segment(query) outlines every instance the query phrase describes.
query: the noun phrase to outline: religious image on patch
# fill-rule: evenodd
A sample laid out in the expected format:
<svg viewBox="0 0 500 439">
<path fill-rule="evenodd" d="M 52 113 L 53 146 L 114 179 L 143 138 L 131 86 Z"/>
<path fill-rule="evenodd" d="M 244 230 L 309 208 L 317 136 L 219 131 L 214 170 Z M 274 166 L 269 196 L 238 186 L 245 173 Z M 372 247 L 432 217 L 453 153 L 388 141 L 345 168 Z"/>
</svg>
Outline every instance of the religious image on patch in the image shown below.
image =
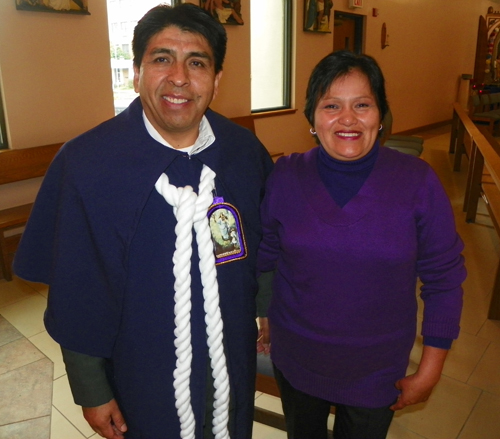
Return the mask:
<svg viewBox="0 0 500 439">
<path fill-rule="evenodd" d="M 242 226 L 239 214 L 235 207 L 227 203 L 214 204 L 209 208 L 208 215 L 211 234 L 213 243 L 216 262 L 217 265 L 245 258 L 247 254 L 246 244 Z"/>
</svg>

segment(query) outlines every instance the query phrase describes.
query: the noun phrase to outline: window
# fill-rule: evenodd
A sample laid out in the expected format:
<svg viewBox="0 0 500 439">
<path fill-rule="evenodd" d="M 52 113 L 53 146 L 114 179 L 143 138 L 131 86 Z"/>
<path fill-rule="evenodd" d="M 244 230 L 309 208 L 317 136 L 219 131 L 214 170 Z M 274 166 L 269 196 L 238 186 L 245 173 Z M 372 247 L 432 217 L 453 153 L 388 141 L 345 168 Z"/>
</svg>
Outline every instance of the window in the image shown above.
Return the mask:
<svg viewBox="0 0 500 439">
<path fill-rule="evenodd" d="M 292 25 L 291 10 L 292 0 L 251 0 L 251 108 L 253 113 L 258 112 L 290 108 L 291 102 L 291 29 Z"/>
<path fill-rule="evenodd" d="M 6 132 L 6 127 L 4 113 L 3 108 L 3 104 L 1 90 L 0 91 L 0 149 L 6 149 L 8 148 L 8 144 Z"/>
<path fill-rule="evenodd" d="M 133 32 L 138 20 L 149 10 L 161 3 L 174 4 L 176 0 L 168 0 L 164 1 L 154 0 L 118 0 L 107 0 L 108 18 L 108 26 L 110 42 L 110 54 L 114 100 L 115 114 L 117 114 L 124 110 L 138 95 L 133 88 L 133 73 L 132 46 Z"/>
</svg>

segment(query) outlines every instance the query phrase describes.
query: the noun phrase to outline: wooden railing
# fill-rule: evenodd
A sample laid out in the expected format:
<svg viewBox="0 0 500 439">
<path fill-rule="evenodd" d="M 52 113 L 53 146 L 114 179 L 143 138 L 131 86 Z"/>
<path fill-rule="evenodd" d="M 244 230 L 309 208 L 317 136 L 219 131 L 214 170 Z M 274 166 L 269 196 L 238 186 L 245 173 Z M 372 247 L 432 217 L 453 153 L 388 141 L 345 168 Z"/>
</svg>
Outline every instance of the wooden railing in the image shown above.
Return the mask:
<svg viewBox="0 0 500 439">
<path fill-rule="evenodd" d="M 466 222 L 475 222 L 479 199 L 483 198 L 497 233 L 500 238 L 500 145 L 486 127 L 479 127 L 474 124 L 459 104 L 455 102 L 453 112 L 453 117 L 450 144 L 450 152 L 455 153 L 453 170 L 460 171 L 462 155 L 467 155 L 469 162 L 463 209 L 466 213 Z M 489 310 L 488 318 L 500 320 L 500 262 L 496 272 Z"/>
</svg>

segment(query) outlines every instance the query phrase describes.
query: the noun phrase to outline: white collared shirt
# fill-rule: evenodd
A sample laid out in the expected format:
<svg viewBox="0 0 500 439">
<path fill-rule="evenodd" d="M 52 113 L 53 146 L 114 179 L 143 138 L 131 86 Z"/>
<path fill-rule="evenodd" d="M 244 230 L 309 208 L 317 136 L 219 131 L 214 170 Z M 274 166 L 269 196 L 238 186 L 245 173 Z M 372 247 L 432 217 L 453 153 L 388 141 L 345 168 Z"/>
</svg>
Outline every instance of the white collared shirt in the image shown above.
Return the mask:
<svg viewBox="0 0 500 439">
<path fill-rule="evenodd" d="M 215 136 L 208 120 L 204 114 L 199 124 L 199 134 L 194 144 L 188 147 L 177 149 L 180 151 L 185 152 L 189 155 L 194 155 L 209 147 L 215 140 Z M 147 130 L 151 137 L 160 143 L 172 149 L 176 149 L 165 140 L 149 121 L 144 111 L 143 112 L 143 119 Z"/>
</svg>

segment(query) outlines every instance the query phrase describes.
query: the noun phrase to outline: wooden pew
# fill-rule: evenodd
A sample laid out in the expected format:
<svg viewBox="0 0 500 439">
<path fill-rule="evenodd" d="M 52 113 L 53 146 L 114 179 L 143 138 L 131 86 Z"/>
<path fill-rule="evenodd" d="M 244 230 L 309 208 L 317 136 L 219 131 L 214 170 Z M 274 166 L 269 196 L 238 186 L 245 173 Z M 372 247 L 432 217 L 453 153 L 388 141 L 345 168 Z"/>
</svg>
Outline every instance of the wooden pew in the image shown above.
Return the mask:
<svg viewBox="0 0 500 439">
<path fill-rule="evenodd" d="M 463 209 L 466 214 L 466 221 L 471 223 L 475 222 L 479 199 L 483 198 L 496 231 L 500 238 L 500 146 L 487 127 L 477 127 L 463 110 L 458 103 L 455 103 L 453 117 L 455 128 L 452 132 L 450 144 L 456 145 L 455 154 L 461 154 L 458 149 L 468 149 L 469 163 Z M 496 273 L 488 315 L 489 319 L 500 320 L 500 261 Z M 466 132 L 469 138 L 469 142 L 464 141 Z"/>
<path fill-rule="evenodd" d="M 38 177 L 44 176 L 49 165 L 55 155 L 62 145 L 62 143 L 54 144 L 24 149 L 8 150 L 0 150 L 0 185 L 13 183 Z M 8 281 L 12 281 L 12 271 L 11 266 L 14 254 L 20 239 L 22 233 L 18 233 L 8 236 L 6 232 L 23 227 L 27 221 L 33 204 L 31 203 L 0 210 L 0 275 Z"/>
<path fill-rule="evenodd" d="M 251 114 L 247 116 L 243 116 L 231 118 L 230 120 L 248 129 L 254 133 L 255 135 L 256 133 L 254 118 Z M 284 154 L 283 152 L 279 152 L 269 151 L 269 153 L 274 161 L 281 156 L 285 155 Z"/>
<path fill-rule="evenodd" d="M 280 393 L 272 369 L 272 363 L 269 355 L 257 354 L 256 392 L 257 391 L 280 398 Z M 260 423 L 285 431 L 286 431 L 286 426 L 284 416 L 280 414 L 258 407 L 254 407 L 254 421 Z"/>
<path fill-rule="evenodd" d="M 44 176 L 49 165 L 62 144 L 58 143 L 25 149 L 5 150 L 0 150 L 0 185 L 7 184 Z M 8 237 L 6 232 L 23 227 L 27 221 L 32 207 L 32 203 L 6 209 L 0 210 L 0 276 L 9 281 L 12 280 L 12 273 L 11 266 L 14 254 L 20 239 L 21 232 Z M 233 118 L 234 122 L 246 127 L 255 133 L 255 125 L 252 115 Z M 280 152 L 270 152 L 271 156 L 275 159 L 284 154 Z"/>
<path fill-rule="evenodd" d="M 280 393 L 272 369 L 272 363 L 269 355 L 257 354 L 257 366 L 256 381 L 255 385 L 256 391 L 280 398 Z M 254 421 L 263 424 L 267 425 L 280 430 L 286 431 L 286 423 L 283 415 L 278 413 L 267 410 L 260 407 L 254 407 Z M 247 116 L 237 117 L 230 119 L 234 122 L 247 128 L 256 134 L 254 119 L 251 115 Z M 271 157 L 275 160 L 284 154 L 281 152 L 270 152 Z M 335 414 L 335 410 L 332 406 L 331 413 Z M 333 433 L 329 431 L 329 437 L 333 437 Z"/>
<path fill-rule="evenodd" d="M 257 366 L 256 381 L 255 385 L 256 391 L 278 397 L 280 397 L 279 389 L 273 374 L 271 361 L 269 355 L 258 354 L 257 359 Z M 285 431 L 286 431 L 284 416 L 280 414 L 258 407 L 254 407 L 254 421 L 263 424 Z M 251 115 L 239 117 L 231 118 L 232 121 L 248 129 L 256 134 L 254 119 Z M 283 155 L 283 153 L 269 153 L 274 160 Z"/>
<path fill-rule="evenodd" d="M 489 94 L 482 94 L 480 95 L 474 95 L 470 96 L 469 107 L 469 116 L 473 122 L 487 126 L 490 133 L 493 133 L 500 123 L 500 113 L 492 107 L 496 107 L 496 103 L 495 99 L 491 103 Z"/>
</svg>

